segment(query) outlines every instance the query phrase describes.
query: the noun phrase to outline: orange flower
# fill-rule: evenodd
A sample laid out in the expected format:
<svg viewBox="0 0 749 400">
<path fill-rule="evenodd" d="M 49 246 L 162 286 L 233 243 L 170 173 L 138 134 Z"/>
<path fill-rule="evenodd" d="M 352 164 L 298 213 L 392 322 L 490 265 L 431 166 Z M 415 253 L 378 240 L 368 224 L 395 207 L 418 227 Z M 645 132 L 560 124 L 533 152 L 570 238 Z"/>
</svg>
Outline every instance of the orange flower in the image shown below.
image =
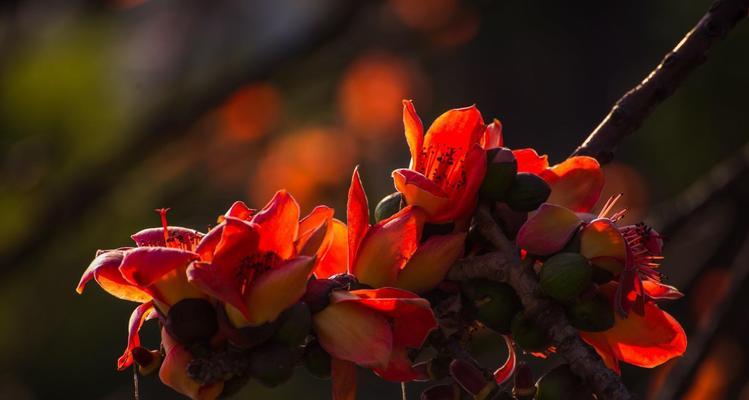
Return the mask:
<svg viewBox="0 0 749 400">
<path fill-rule="evenodd" d="M 625 317 L 615 314 L 615 322 L 613 327 L 603 332 L 581 332 L 581 337 L 595 349 L 608 367 L 616 372 L 620 373 L 619 361 L 625 362 L 637 366 L 649 368 L 655 367 L 675 357 L 682 356 L 688 343 L 684 330 L 673 317 L 661 309 L 653 301 L 646 301 L 643 305 L 643 311 L 642 315 L 634 314 Z M 615 292 L 619 291 L 617 284 L 611 283 L 601 287 L 599 291 L 613 301 Z"/>
<path fill-rule="evenodd" d="M 409 381 L 425 377 L 412 368 L 412 362 L 407 355 L 407 348 L 417 349 L 421 347 L 429 334 L 438 324 L 428 301 L 406 291 L 392 288 L 381 288 L 370 290 L 333 291 L 330 296 L 330 305 L 313 316 L 313 326 L 321 346 L 333 357 L 333 391 L 335 400 L 352 399 L 355 391 L 356 383 L 354 364 L 371 369 L 382 378 L 391 381 Z"/>
<path fill-rule="evenodd" d="M 299 205 L 286 191 L 279 191 L 263 209 L 255 213 L 240 202 L 235 203 L 223 218 L 222 222 L 206 235 L 195 250 L 201 257 L 187 269 L 189 281 L 210 295 L 224 302 L 229 319 L 238 327 L 259 325 L 274 320 L 284 310 L 299 300 L 304 293 L 307 281 L 316 265 L 316 261 L 327 252 L 333 237 L 332 221 L 333 209 L 323 206 L 317 207 L 305 218 L 299 222 Z"/>
<path fill-rule="evenodd" d="M 204 385 L 191 378 L 188 374 L 188 365 L 193 360 L 193 356 L 185 346 L 179 343 L 167 333 L 166 329 L 162 329 L 161 334 L 165 355 L 159 371 L 159 378 L 165 384 L 178 392 L 195 400 L 212 400 L 216 399 L 221 395 L 224 385 L 223 380 L 215 383 Z"/>
<path fill-rule="evenodd" d="M 486 153 L 481 144 L 486 128 L 480 113 L 475 106 L 450 110 L 438 117 L 424 136 L 423 127 L 411 101 L 404 101 L 403 117 L 406 137 L 411 153 L 411 161 L 409 169 L 397 169 L 392 174 L 396 189 L 403 194 L 408 205 L 418 206 L 425 211 L 427 221 L 434 223 L 443 223 L 466 218 L 472 213 L 477 201 L 477 193 L 486 172 Z"/>
<path fill-rule="evenodd" d="M 320 264 L 327 270 L 317 276 L 324 277 L 337 273 L 348 272 L 356 276 L 359 282 L 374 287 L 396 287 L 419 293 L 425 292 L 437 286 L 443 279 L 452 263 L 463 254 L 466 234 L 462 232 L 442 235 L 434 235 L 423 241 L 422 232 L 426 217 L 425 213 L 420 207 L 408 206 L 392 216 L 373 225 L 369 225 L 369 209 L 366 195 L 363 189 L 357 168 L 353 173 L 348 202 L 347 212 L 348 224 L 345 236 L 337 234 L 332 249 L 338 248 L 339 254 L 344 252 L 341 249 L 348 245 L 348 264 L 342 254 L 338 256 L 338 264 L 333 264 L 327 259 Z"/>
</svg>

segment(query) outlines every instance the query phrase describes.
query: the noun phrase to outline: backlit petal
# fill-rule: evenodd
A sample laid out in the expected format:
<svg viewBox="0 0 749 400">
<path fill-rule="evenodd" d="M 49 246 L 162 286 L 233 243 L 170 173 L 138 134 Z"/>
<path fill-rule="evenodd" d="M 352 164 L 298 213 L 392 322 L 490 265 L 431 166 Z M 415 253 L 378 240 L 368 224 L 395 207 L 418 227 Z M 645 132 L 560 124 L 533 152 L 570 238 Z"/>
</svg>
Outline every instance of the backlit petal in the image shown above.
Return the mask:
<svg viewBox="0 0 749 400">
<path fill-rule="evenodd" d="M 431 217 L 429 222 L 438 223 L 448 222 L 469 217 L 475 209 L 477 202 L 477 197 L 478 191 L 485 177 L 487 167 L 486 156 L 486 152 L 481 148 L 479 144 L 474 144 L 468 152 L 465 159 L 462 171 L 458 170 L 454 172 L 448 180 L 448 184 L 447 188 L 450 192 L 451 204 L 444 213 Z"/>
<path fill-rule="evenodd" d="M 258 225 L 259 237 L 258 247 L 260 251 L 267 252 L 272 252 L 284 260 L 292 256 L 294 251 L 294 243 L 297 238 L 300 213 L 299 205 L 296 201 L 289 193 L 284 190 L 279 190 L 266 206 L 252 217 L 252 222 Z"/>
<path fill-rule="evenodd" d="M 454 262 L 463 254 L 466 234 L 461 232 L 447 235 L 439 235 L 431 237 L 418 248 L 404 268 L 399 272 L 395 285 L 396 287 L 418 293 L 423 293 L 434 288 L 443 281 L 447 272 Z"/>
<path fill-rule="evenodd" d="M 146 302 L 152 299 L 150 295 L 128 281 L 123 277 L 119 270 L 124 254 L 124 250 L 112 250 L 102 252 L 96 256 L 82 276 L 76 290 L 81 295 L 86 285 L 90 280 L 95 279 L 100 286 L 106 291 L 112 295 L 120 299 L 138 302 Z"/>
<path fill-rule="evenodd" d="M 243 220 L 249 220 L 254 214 L 256 210 L 250 209 L 244 202 L 240 201 L 236 201 L 223 216 L 228 217 L 232 217 L 237 218 Z"/>
<path fill-rule="evenodd" d="M 337 219 L 333 219 L 331 228 L 333 236 L 332 241 L 326 253 L 318 259 L 314 272 L 318 279 L 324 279 L 336 274 L 348 272 L 348 265 L 347 261 L 348 253 L 348 245 L 347 228 L 345 224 Z"/>
<path fill-rule="evenodd" d="M 332 400 L 356 400 L 357 375 L 357 365 L 349 361 L 338 359 L 334 357 L 331 360 L 332 395 Z"/>
<path fill-rule="evenodd" d="M 549 167 L 547 155 L 539 156 L 535 150 L 531 148 L 526 148 L 512 151 L 517 163 L 518 172 L 524 172 L 538 174 L 545 170 Z"/>
<path fill-rule="evenodd" d="M 616 275 L 620 273 L 623 267 L 626 256 L 626 244 L 621 234 L 613 222 L 607 219 L 596 219 L 582 228 L 581 237 L 580 253 L 591 261 L 596 265 L 607 270 Z"/>
<path fill-rule="evenodd" d="M 359 247 L 365 235 L 369 229 L 369 208 L 366 194 L 363 187 L 357 166 L 354 170 L 348 194 L 347 209 L 348 245 L 348 265 L 352 267 L 355 262 Z"/>
<path fill-rule="evenodd" d="M 159 371 L 159 377 L 163 383 L 180 393 L 194 400 L 216 400 L 223 390 L 223 380 L 211 385 L 203 386 L 188 376 L 187 371 L 188 365 L 193 358 L 192 354 L 183 346 L 177 343 L 172 339 L 167 339 L 168 334 L 162 329 L 162 342 L 164 345 L 166 354 Z"/>
<path fill-rule="evenodd" d="M 131 315 L 128 327 L 128 344 L 122 356 L 118 360 L 118 370 L 123 370 L 132 365 L 133 361 L 132 350 L 136 347 L 140 346 L 140 341 L 139 332 L 144 322 L 145 321 L 153 316 L 155 310 L 152 302 L 149 301 L 138 306 Z"/>
<path fill-rule="evenodd" d="M 397 382 L 407 382 L 417 380 L 428 380 L 429 377 L 413 368 L 413 362 L 408 356 L 406 347 L 399 346 L 394 348 L 391 354 L 390 360 L 386 368 L 373 368 L 373 372 L 386 381 Z"/>
<path fill-rule="evenodd" d="M 566 207 L 577 212 L 589 212 L 599 199 L 604 183 L 604 176 L 599 164 L 594 158 L 585 156 L 577 156 L 569 158 L 563 162 L 541 172 L 540 176 L 549 184 L 552 190 L 548 202 Z"/>
<path fill-rule="evenodd" d="M 482 148 L 486 150 L 502 147 L 504 146 L 504 143 L 502 131 L 502 124 L 498 119 L 494 119 L 492 123 L 487 126 L 481 139 L 480 143 Z"/>
<path fill-rule="evenodd" d="M 539 255 L 550 255 L 557 252 L 562 249 L 575 233 L 580 226 L 582 222 L 576 214 L 568 209 L 552 204 L 544 203 L 539 208 L 522 226 L 517 235 L 517 240 L 518 246 L 532 254 Z"/>
<path fill-rule="evenodd" d="M 318 232 L 320 228 L 330 223 L 334 215 L 334 211 L 332 208 L 325 206 L 317 206 L 305 217 L 299 222 L 299 232 L 296 246 L 298 255 L 305 246 L 312 236 Z M 315 254 L 320 246 L 317 246 L 314 250 Z M 316 241 L 322 243 L 322 238 Z M 332 232 L 330 238 L 328 239 L 332 239 Z M 317 254 L 320 256 L 323 254 Z"/>
<path fill-rule="evenodd" d="M 419 173 L 408 169 L 398 169 L 392 172 L 395 187 L 404 197 L 407 205 L 417 206 L 423 209 L 430 216 L 438 216 L 451 206 L 449 196 L 438 186 Z"/>
<path fill-rule="evenodd" d="M 516 367 L 517 359 L 515 350 L 513 344 L 512 339 L 506 335 L 502 335 L 508 350 L 508 356 L 504 364 L 494 371 L 493 375 L 497 386 L 502 384 L 512 377 Z"/>
<path fill-rule="evenodd" d="M 485 125 L 479 111 L 474 104 L 473 106 L 450 110 L 442 114 L 432 123 L 425 136 L 423 148 L 427 153 L 427 160 L 421 159 L 424 168 L 418 164 L 416 170 L 422 173 L 426 176 L 431 177 L 431 172 L 437 169 L 437 163 L 428 159 L 431 151 L 436 151 L 435 155 L 450 150 L 454 151 L 455 159 L 461 159 L 473 145 L 479 143 L 485 131 Z"/>
<path fill-rule="evenodd" d="M 403 100 L 403 124 L 404 124 L 406 140 L 408 144 L 411 155 L 411 168 L 414 168 L 418 163 L 421 156 L 424 137 L 423 126 L 421 121 L 416 112 L 412 100 Z"/>
<path fill-rule="evenodd" d="M 189 250 L 193 249 L 203 236 L 203 234 L 195 230 L 182 227 L 173 226 L 169 226 L 167 231 L 170 242 L 170 247 L 180 247 Z M 165 241 L 163 227 L 157 227 L 144 229 L 130 236 L 139 247 L 150 246 L 167 246 Z"/>
</svg>

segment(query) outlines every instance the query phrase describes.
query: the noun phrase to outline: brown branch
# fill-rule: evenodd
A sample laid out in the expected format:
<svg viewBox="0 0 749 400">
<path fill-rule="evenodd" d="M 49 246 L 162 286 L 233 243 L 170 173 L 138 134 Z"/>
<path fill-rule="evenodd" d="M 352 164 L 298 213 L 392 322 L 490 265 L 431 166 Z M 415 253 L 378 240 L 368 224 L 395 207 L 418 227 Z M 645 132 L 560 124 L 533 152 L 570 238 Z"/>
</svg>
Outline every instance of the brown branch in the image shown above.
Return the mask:
<svg viewBox="0 0 749 400">
<path fill-rule="evenodd" d="M 632 399 L 633 397 L 615 373 L 606 367 L 595 351 L 581 340 L 576 329 L 569 324 L 560 306 L 538 295 L 538 281 L 530 265 L 524 265 L 517 260 L 515 248 L 499 228 L 485 207 L 480 206 L 475 218 L 478 228 L 494 246 L 500 248 L 500 251 L 464 259 L 455 264 L 448 275 L 448 279 L 461 280 L 481 278 L 505 282 L 512 286 L 520 298 L 526 313 L 539 327 L 546 331 L 557 352 L 569 363 L 572 370 L 588 383 L 598 396 L 605 399 Z"/>
<path fill-rule="evenodd" d="M 706 60 L 708 51 L 717 40 L 724 37 L 738 22 L 747 16 L 749 5 L 749 0 L 715 0 L 707 12 L 696 25 L 676 46 L 644 80 L 618 100 L 610 112 L 580 146 L 571 155 L 586 155 L 594 157 L 601 163 L 607 163 L 613 158 L 613 154 L 620 141 L 626 136 L 634 132 L 651 113 L 654 108 L 673 93 L 691 72 Z"/>
</svg>

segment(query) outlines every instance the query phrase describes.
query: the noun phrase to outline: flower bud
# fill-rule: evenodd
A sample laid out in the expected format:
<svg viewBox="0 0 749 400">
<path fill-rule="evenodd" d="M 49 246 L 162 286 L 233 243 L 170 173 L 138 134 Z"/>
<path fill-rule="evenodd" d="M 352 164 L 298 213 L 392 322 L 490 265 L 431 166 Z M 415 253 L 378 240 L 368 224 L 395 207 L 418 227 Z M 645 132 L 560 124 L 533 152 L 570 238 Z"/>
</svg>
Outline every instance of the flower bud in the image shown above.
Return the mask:
<svg viewBox="0 0 749 400">
<path fill-rule="evenodd" d="M 270 343 L 257 348 L 252 351 L 249 356 L 248 370 L 251 376 L 255 378 L 264 385 L 270 387 L 275 387 L 287 381 L 293 375 L 294 365 L 297 360 L 297 356 L 296 352 L 289 348 L 275 343 Z"/>
<path fill-rule="evenodd" d="M 591 281 L 592 271 L 589 261 L 584 257 L 576 253 L 559 253 L 547 259 L 542 266 L 540 273 L 540 287 L 543 293 L 559 301 L 573 301 L 583 290 L 589 286 Z"/>
<path fill-rule="evenodd" d="M 592 332 L 601 332 L 609 329 L 613 326 L 615 321 L 613 309 L 611 303 L 601 296 L 595 296 L 591 298 L 582 300 L 579 302 L 568 307 L 566 311 L 569 321 L 573 327 L 583 331 Z"/>
<path fill-rule="evenodd" d="M 511 150 L 504 148 L 498 148 L 490 151 L 488 155 L 488 163 L 485 177 L 480 188 L 480 194 L 486 198 L 495 201 L 503 200 L 515 179 L 517 172 L 517 163 Z"/>
<path fill-rule="evenodd" d="M 301 300 L 303 302 L 307 304 L 311 313 L 316 313 L 324 309 L 329 303 L 330 292 L 342 285 L 338 282 L 330 279 L 312 279 L 308 282 L 306 291 Z"/>
<path fill-rule="evenodd" d="M 591 399 L 592 397 L 589 390 L 585 388 L 581 381 L 577 376 L 573 374 L 568 364 L 563 364 L 553 369 L 540 378 L 536 384 L 537 388 L 536 400 L 564 400 Z"/>
<path fill-rule="evenodd" d="M 315 341 L 308 344 L 305 348 L 305 353 L 303 357 L 303 363 L 307 370 L 314 376 L 321 379 L 330 379 L 331 375 L 331 357 L 320 345 L 317 341 Z"/>
<path fill-rule="evenodd" d="M 304 341 L 311 331 L 312 321 L 312 317 L 308 306 L 303 302 L 299 302 L 285 311 L 280 318 L 280 324 L 273 337 L 274 342 L 293 348 L 302 345 Z"/>
<path fill-rule="evenodd" d="M 139 346 L 132 349 L 132 355 L 134 360 L 138 365 L 138 370 L 140 374 L 147 375 L 155 371 L 160 367 L 162 359 L 162 353 L 158 350 L 149 350 L 143 347 Z"/>
<path fill-rule="evenodd" d="M 506 200 L 507 204 L 514 210 L 528 212 L 536 209 L 547 200 L 551 192 L 549 185 L 541 178 L 534 174 L 521 172 L 517 174 L 515 180 L 509 189 Z"/>
<path fill-rule="evenodd" d="M 465 283 L 463 287 L 463 293 L 472 301 L 477 311 L 476 318 L 491 329 L 501 333 L 509 333 L 512 320 L 515 315 L 521 308 L 520 300 L 514 290 L 508 284 L 481 279 L 474 279 Z"/>
<path fill-rule="evenodd" d="M 398 192 L 395 192 L 388 195 L 381 200 L 377 205 L 375 209 L 374 216 L 376 222 L 386 219 L 395 214 L 401 209 L 402 194 Z"/>
<path fill-rule="evenodd" d="M 525 317 L 523 313 L 519 311 L 512 320 L 511 329 L 511 333 L 515 343 L 523 349 L 530 352 L 543 352 L 548 348 L 549 344 L 548 338 L 545 332 L 538 327 L 531 321 Z"/>
<path fill-rule="evenodd" d="M 478 368 L 466 360 L 456 359 L 450 363 L 449 370 L 452 377 L 465 391 L 474 396 L 475 399 L 484 399 L 496 386 L 493 380 L 488 380 Z"/>
<path fill-rule="evenodd" d="M 533 379 L 532 371 L 531 370 L 526 363 L 522 362 L 518 364 L 515 374 L 513 393 L 516 399 L 521 400 L 533 400 L 536 393 L 536 388 Z"/>
<path fill-rule="evenodd" d="M 168 333 L 174 338 L 181 343 L 187 345 L 200 341 L 207 341 L 218 331 L 218 326 L 216 310 L 211 303 L 204 299 L 188 298 L 179 301 L 170 308 L 166 318 L 165 327 Z"/>
<path fill-rule="evenodd" d="M 460 388 L 455 385 L 446 384 L 442 384 L 429 387 L 422 392 L 420 396 L 420 400 L 460 400 L 461 396 Z"/>
</svg>

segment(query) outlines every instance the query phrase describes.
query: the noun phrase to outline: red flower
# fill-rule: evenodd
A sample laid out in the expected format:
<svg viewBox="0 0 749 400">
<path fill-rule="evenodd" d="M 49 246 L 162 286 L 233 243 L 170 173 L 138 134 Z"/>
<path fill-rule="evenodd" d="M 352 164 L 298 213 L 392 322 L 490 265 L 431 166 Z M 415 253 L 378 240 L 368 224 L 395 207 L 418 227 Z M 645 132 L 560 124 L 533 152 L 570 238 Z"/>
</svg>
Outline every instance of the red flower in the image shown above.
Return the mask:
<svg viewBox="0 0 749 400">
<path fill-rule="evenodd" d="M 406 137 L 412 157 L 409 169 L 397 169 L 392 174 L 396 189 L 403 194 L 408 205 L 418 206 L 425 211 L 427 220 L 434 223 L 443 223 L 469 217 L 476 206 L 477 193 L 486 172 L 486 153 L 480 142 L 492 139 L 483 139 L 486 128 L 480 113 L 475 106 L 450 110 L 438 117 L 424 136 L 422 123 L 418 117 L 411 101 L 404 101 L 404 123 Z"/>
<path fill-rule="evenodd" d="M 408 357 L 406 351 L 410 348 L 418 349 L 422 346 L 428 335 L 438 324 L 428 301 L 410 292 L 392 288 L 382 288 L 370 290 L 338 291 L 332 292 L 330 305 L 313 316 L 313 326 L 321 346 L 333 357 L 333 372 L 334 399 L 338 400 L 351 398 L 356 386 L 354 364 L 371 369 L 382 378 L 391 381 L 408 381 L 425 378 L 412 368 L 412 362 Z"/>
<path fill-rule="evenodd" d="M 188 376 L 188 366 L 194 357 L 187 348 L 178 342 L 168 334 L 166 330 L 162 328 L 161 335 L 165 356 L 159 371 L 159 378 L 165 384 L 178 392 L 195 400 L 213 400 L 218 398 L 222 393 L 224 386 L 224 382 L 220 381 L 211 384 L 203 385 Z"/>
</svg>

